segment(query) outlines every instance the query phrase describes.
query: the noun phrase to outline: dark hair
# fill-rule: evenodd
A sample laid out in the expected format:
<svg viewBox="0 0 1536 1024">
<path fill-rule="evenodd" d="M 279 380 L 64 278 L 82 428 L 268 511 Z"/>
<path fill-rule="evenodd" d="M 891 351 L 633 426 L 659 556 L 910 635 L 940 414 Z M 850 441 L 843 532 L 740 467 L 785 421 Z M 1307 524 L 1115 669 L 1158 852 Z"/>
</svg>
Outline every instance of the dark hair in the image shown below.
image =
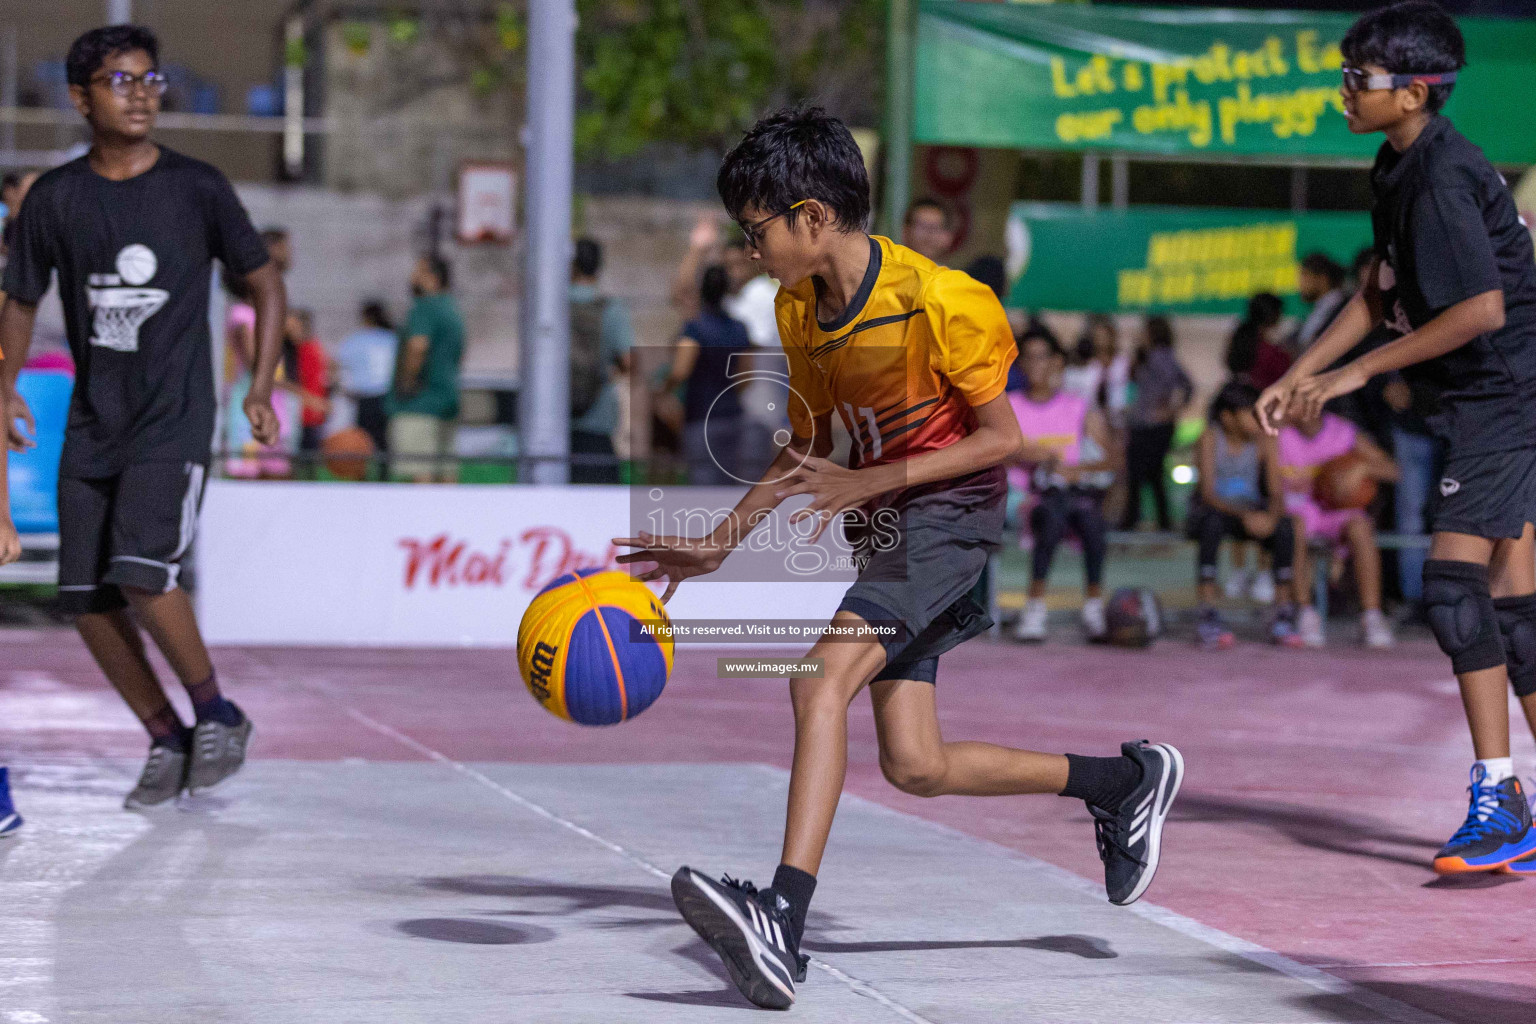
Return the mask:
<svg viewBox="0 0 1536 1024">
<path fill-rule="evenodd" d="M 1047 330 L 1032 326 L 1023 333 L 1018 342 L 1018 347 L 1021 357 L 1025 346 L 1031 342 L 1039 342 L 1046 345 L 1051 355 L 1066 361 L 1067 353 L 1056 337 Z"/>
<path fill-rule="evenodd" d="M 584 277 L 596 277 L 601 269 L 603 257 L 601 244 L 589 237 L 583 237 L 576 240 L 574 251 L 573 267 L 576 273 Z"/>
<path fill-rule="evenodd" d="M 1343 284 L 1345 277 L 1345 270 L 1340 264 L 1324 252 L 1313 252 L 1302 260 L 1300 266 L 1309 272 L 1323 277 L 1328 281 L 1330 288 L 1338 288 Z"/>
<path fill-rule="evenodd" d="M 1233 381 L 1223 386 L 1213 398 L 1209 407 L 1208 420 L 1213 423 L 1218 422 L 1221 414 L 1225 412 L 1238 412 L 1244 409 L 1250 409 L 1255 406 L 1260 396 L 1258 389 L 1249 384 Z"/>
<path fill-rule="evenodd" d="M 66 61 L 66 77 L 68 85 L 88 87 L 92 77 L 110 57 L 133 51 L 143 51 L 149 56 L 152 63 L 158 66 L 159 45 L 156 36 L 147 28 L 135 25 L 116 25 L 91 30 L 76 38 L 69 49 Z"/>
<path fill-rule="evenodd" d="M 1007 290 L 1007 276 L 1004 262 L 999 256 L 983 255 L 972 260 L 964 271 L 975 280 L 988 287 L 996 294 L 1000 301 L 1004 300 Z"/>
<path fill-rule="evenodd" d="M 863 231 L 870 214 L 870 184 L 863 156 L 846 124 L 819 107 L 783 109 L 758 121 L 726 155 L 717 176 L 717 189 L 729 214 L 739 222 L 746 207 L 755 206 L 766 214 L 784 214 L 786 223 L 793 227 L 798 211 L 792 207 L 806 199 L 816 199 L 834 210 L 836 227 L 847 232 Z"/>
<path fill-rule="evenodd" d="M 440 290 L 447 291 L 451 288 L 451 267 L 441 255 L 435 253 L 423 254 L 421 258 L 426 264 L 428 270 L 438 282 Z"/>
<path fill-rule="evenodd" d="M 377 299 L 369 299 L 363 303 L 360 309 L 360 318 L 364 321 L 387 330 L 392 329 L 393 326 L 386 307 L 382 301 Z"/>
<path fill-rule="evenodd" d="M 0 191 L 20 185 L 20 175 L 15 172 L 6 172 L 0 179 Z"/>
<path fill-rule="evenodd" d="M 1375 246 L 1365 246 L 1356 253 L 1351 264 L 1351 272 L 1357 277 L 1367 269 L 1376 256 Z"/>
<path fill-rule="evenodd" d="M 1101 313 L 1091 313 L 1085 320 L 1083 329 L 1075 348 L 1075 355 L 1080 364 L 1091 362 L 1094 356 L 1093 337 L 1096 330 L 1101 327 L 1105 327 L 1118 337 L 1118 329 L 1113 318 L 1107 314 Z"/>
<path fill-rule="evenodd" d="M 923 209 L 932 209 L 937 211 L 941 214 L 946 230 L 953 230 L 955 219 L 952 208 L 940 199 L 930 196 L 924 196 L 913 200 L 907 207 L 903 217 L 903 225 L 910 223 L 916 212 Z"/>
<path fill-rule="evenodd" d="M 719 264 L 714 264 L 706 268 L 702 276 L 700 290 L 701 306 L 710 311 L 719 311 L 723 299 L 729 289 L 729 279 L 724 266 Z"/>
<path fill-rule="evenodd" d="M 1151 348 L 1172 348 L 1175 342 L 1173 328 L 1170 320 L 1167 316 L 1159 315 L 1148 316 L 1145 322 L 1145 327 Z"/>
<path fill-rule="evenodd" d="M 1340 45 L 1342 53 L 1348 63 L 1355 66 L 1375 64 L 1394 74 L 1426 74 L 1457 71 L 1466 65 L 1464 39 L 1454 20 L 1436 3 L 1425 0 L 1406 0 L 1363 14 L 1347 31 Z M 1453 90 L 1454 83 L 1427 85 L 1426 109 L 1432 113 L 1441 109 Z"/>
<path fill-rule="evenodd" d="M 1235 376 L 1251 373 L 1257 361 L 1260 342 L 1265 331 L 1278 324 L 1283 314 L 1283 304 L 1278 296 L 1266 292 L 1256 294 L 1249 300 L 1245 316 L 1235 329 L 1229 343 L 1226 358 L 1227 369 Z"/>
</svg>

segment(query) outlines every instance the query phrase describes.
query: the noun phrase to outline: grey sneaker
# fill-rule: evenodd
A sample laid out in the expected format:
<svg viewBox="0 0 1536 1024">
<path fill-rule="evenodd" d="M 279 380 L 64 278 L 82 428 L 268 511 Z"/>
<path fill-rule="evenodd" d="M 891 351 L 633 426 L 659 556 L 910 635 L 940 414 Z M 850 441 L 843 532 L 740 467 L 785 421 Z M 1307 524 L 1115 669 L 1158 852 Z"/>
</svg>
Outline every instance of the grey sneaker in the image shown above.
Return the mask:
<svg viewBox="0 0 1536 1024">
<path fill-rule="evenodd" d="M 126 797 L 124 807 L 128 809 L 148 808 L 162 804 L 176 798 L 185 783 L 188 757 L 186 752 L 166 745 L 153 745 L 150 750 L 148 758 L 136 786 Z"/>
<path fill-rule="evenodd" d="M 251 721 L 242 712 L 240 724 L 229 726 L 211 720 L 200 722 L 195 727 L 191 744 L 192 756 L 187 777 L 187 789 L 193 793 L 213 787 L 237 772 L 244 763 L 248 741 L 252 731 Z"/>
</svg>

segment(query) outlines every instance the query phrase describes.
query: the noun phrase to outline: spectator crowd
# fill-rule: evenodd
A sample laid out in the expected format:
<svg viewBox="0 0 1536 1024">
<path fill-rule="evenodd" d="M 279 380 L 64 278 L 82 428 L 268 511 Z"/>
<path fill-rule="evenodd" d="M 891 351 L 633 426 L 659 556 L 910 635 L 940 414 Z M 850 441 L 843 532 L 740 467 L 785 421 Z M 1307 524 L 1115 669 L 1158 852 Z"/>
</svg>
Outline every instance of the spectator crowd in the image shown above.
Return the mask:
<svg viewBox="0 0 1536 1024">
<path fill-rule="evenodd" d="M 1217 649 L 1234 643 L 1217 598 L 1273 604 L 1268 635 L 1279 644 L 1317 646 L 1324 642 L 1316 581 L 1351 582 L 1364 643 L 1380 648 L 1394 642 L 1381 602 L 1389 581 L 1411 615 L 1421 598 L 1424 518 L 1440 455 L 1426 422 L 1434 401 L 1407 379 L 1391 376 L 1333 404 L 1315 422 L 1288 424 L 1277 439 L 1264 436 L 1251 410 L 1260 390 L 1278 379 L 1344 307 L 1369 251 L 1347 268 L 1318 252 L 1300 262 L 1298 292 L 1306 311 L 1289 320 L 1279 295 L 1256 293 L 1229 336 L 1224 359 L 1227 379 L 1202 410 L 1194 407 L 1196 388 L 1181 360 L 1172 319 L 1145 316 L 1127 337 L 1124 321 L 1096 312 L 1068 342 L 1037 316 L 1011 309 L 1020 356 L 1010 372 L 1008 397 L 1026 440 L 1024 457 L 1010 469 L 1010 518 L 1030 553 L 1031 583 L 1013 636 L 1034 643 L 1048 636 L 1047 589 L 1053 561 L 1065 542 L 1081 548 L 1084 568 L 1082 627 L 1091 639 L 1105 634 L 1104 576 L 1114 524 L 1126 545 L 1134 530 L 1169 535 L 1180 529 L 1197 542 L 1196 586 L 1200 641 Z M 628 306 L 603 291 L 604 248 L 591 237 L 574 242 L 569 287 L 571 342 L 571 480 L 577 483 L 625 483 L 636 451 L 645 446 L 647 479 L 715 486 L 754 481 L 787 437 L 786 373 L 773 303 L 778 284 L 759 271 L 744 238 L 706 217 L 695 225 L 668 295 L 680 328 L 664 358 L 642 367 Z M 226 475 L 260 479 L 315 478 L 322 464 L 336 477 L 362 479 L 373 465 L 389 478 L 423 483 L 456 480 L 455 435 L 466 337 L 447 260 L 431 251 L 417 259 L 409 277 L 412 301 L 399 320 L 380 298 L 361 302 L 354 330 L 329 344 L 317 337 L 309 310 L 291 308 L 285 327 L 276 406 L 282 432 L 275 446 L 257 444 L 243 415 L 226 415 L 221 442 Z M 256 316 L 241 281 L 228 280 L 224 330 L 224 408 L 238 410 L 251 381 Z M 944 202 L 924 198 L 911 203 L 902 227 L 903 244 L 942 264 L 956 245 L 956 219 Z M 1004 261 L 985 255 L 963 268 L 1006 300 Z M 1332 504 L 1319 496 L 1340 472 L 1378 497 Z M 262 235 L 281 273 L 294 273 L 295 255 L 287 232 L 273 227 Z M 0 209 L 15 212 L 35 176 L 8 175 L 0 184 Z M 1170 459 L 1183 435 L 1181 486 L 1193 484 L 1181 510 L 1170 491 Z M 1394 535 L 1391 579 L 1384 573 L 1379 531 Z M 1222 544 L 1230 545 L 1225 583 L 1218 577 Z"/>
</svg>

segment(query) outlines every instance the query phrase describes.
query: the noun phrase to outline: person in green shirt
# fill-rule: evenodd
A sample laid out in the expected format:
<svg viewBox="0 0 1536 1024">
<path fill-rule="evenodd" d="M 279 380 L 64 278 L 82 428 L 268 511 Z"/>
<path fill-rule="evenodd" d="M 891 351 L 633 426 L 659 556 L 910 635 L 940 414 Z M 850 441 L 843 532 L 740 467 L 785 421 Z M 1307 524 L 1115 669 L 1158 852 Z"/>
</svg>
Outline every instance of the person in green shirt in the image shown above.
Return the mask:
<svg viewBox="0 0 1536 1024">
<path fill-rule="evenodd" d="M 393 385 L 386 404 L 389 415 L 388 436 L 393 475 L 420 483 L 451 482 L 456 473 L 446 459 L 451 453 L 455 425 L 459 412 L 459 381 L 466 334 L 457 304 L 449 292 L 451 277 L 449 265 L 437 255 L 419 257 L 410 282 L 416 299 L 405 324 Z"/>
</svg>

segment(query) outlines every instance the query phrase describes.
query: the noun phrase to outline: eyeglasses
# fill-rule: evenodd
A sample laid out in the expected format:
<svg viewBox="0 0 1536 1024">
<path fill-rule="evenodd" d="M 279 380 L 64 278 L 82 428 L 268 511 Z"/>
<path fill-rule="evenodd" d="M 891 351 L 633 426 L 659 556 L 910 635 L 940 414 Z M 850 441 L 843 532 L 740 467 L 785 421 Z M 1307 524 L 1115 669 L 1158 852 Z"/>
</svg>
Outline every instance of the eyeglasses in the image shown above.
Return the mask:
<svg viewBox="0 0 1536 1024">
<path fill-rule="evenodd" d="M 1352 92 L 1372 91 L 1405 88 L 1417 81 L 1428 85 L 1452 84 L 1457 78 L 1457 71 L 1425 74 L 1373 74 L 1362 69 L 1346 66 L 1341 68 L 1344 88 Z"/>
<path fill-rule="evenodd" d="M 810 199 L 805 199 L 794 204 L 784 211 L 769 216 L 751 224 L 737 222 L 748 244 L 754 248 L 759 248 L 762 229 L 773 221 L 785 216 L 790 212 L 805 204 Z"/>
<path fill-rule="evenodd" d="M 138 76 L 118 70 L 91 80 L 106 83 L 114 95 L 125 98 L 131 97 L 136 86 L 142 86 L 147 94 L 157 97 L 163 96 L 168 87 L 168 80 L 165 75 L 152 69 Z"/>
</svg>

